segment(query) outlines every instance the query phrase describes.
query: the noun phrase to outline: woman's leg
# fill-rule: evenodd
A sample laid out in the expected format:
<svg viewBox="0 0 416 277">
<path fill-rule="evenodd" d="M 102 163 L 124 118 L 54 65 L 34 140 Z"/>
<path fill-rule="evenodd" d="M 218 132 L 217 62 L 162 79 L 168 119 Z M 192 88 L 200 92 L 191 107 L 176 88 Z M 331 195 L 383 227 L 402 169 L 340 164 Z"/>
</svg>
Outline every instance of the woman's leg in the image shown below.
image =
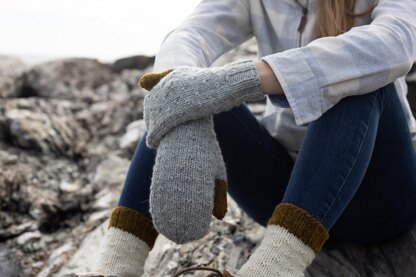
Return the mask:
<svg viewBox="0 0 416 277">
<path fill-rule="evenodd" d="M 283 201 L 296 205 L 306 210 L 322 223 L 329 230 L 337 223 L 332 233 L 335 237 L 360 241 L 378 241 L 390 238 L 408 229 L 416 219 L 416 155 L 406 121 L 393 83 L 377 91 L 366 95 L 346 98 L 316 121 L 310 124 L 289 182 Z"/>
<path fill-rule="evenodd" d="M 145 145 L 145 136 L 139 143 L 132 159 L 119 201 L 118 206 L 111 211 L 109 226 L 102 244 L 101 251 L 96 267 L 96 271 L 102 274 L 109 275 L 113 274 L 117 276 L 130 277 L 135 277 L 142 276 L 144 264 L 149 252 L 152 248 L 157 237 L 157 233 L 153 226 L 149 211 L 149 200 L 151 176 L 156 152 Z"/>
<path fill-rule="evenodd" d="M 411 140 L 411 136 L 394 85 L 390 84 L 382 93 L 383 97 L 383 107 L 378 126 L 378 130 L 374 145 L 373 151 L 369 165 L 359 188 L 342 214 L 333 226 L 330 233 L 333 238 L 368 243 L 377 242 L 391 238 L 409 229 L 416 220 L 416 152 Z"/>
<path fill-rule="evenodd" d="M 394 83 L 369 94 L 345 98 L 321 117 L 310 124 L 293 169 L 282 203 L 278 205 L 269 223 L 264 240 L 258 249 L 240 271 L 238 276 L 268 276 L 272 272 L 277 276 L 293 275 L 296 270 L 299 275 L 312 260 L 326 239 L 325 230 L 330 230 L 333 237 L 367 242 L 388 239 L 408 229 L 416 219 L 416 156 L 408 128 L 394 85 Z M 260 272 L 270 270 L 262 275 Z"/>
<path fill-rule="evenodd" d="M 228 188 L 230 193 L 241 206 L 258 222 L 265 225 L 275 206 L 276 197 L 282 199 L 293 165 L 293 161 L 282 146 L 273 139 L 244 104 L 229 111 L 214 116 L 214 126 L 227 168 Z M 156 238 L 156 234 L 150 224 L 149 199 L 152 171 L 157 151 L 148 148 L 145 143 L 146 137 L 145 133 L 138 146 L 132 159 L 117 208 L 113 209 L 110 219 L 110 223 L 103 249 L 104 255 L 100 255 L 98 271 L 107 274 L 120 274 L 124 276 L 140 276 L 144 262 Z M 137 239 L 147 241 L 147 244 L 139 243 Z"/>
<path fill-rule="evenodd" d="M 282 198 L 293 167 L 293 161 L 283 147 L 273 139 L 244 104 L 229 111 L 214 115 L 214 126 L 227 169 L 228 191 L 237 203 L 251 216 L 258 222 L 265 226 L 275 207 L 279 197 Z M 145 143 L 146 133 L 139 143 L 131 162 L 118 205 L 135 210 L 150 218 L 149 207 L 149 199 L 152 170 L 156 154 L 155 150 L 148 148 Z"/>
<path fill-rule="evenodd" d="M 132 209 L 137 211 L 149 218 L 151 217 L 149 211 L 149 200 L 152 171 L 156 155 L 156 150 L 148 148 L 145 144 L 147 132 L 146 132 L 140 141 L 136 149 L 131 162 L 124 184 L 120 197 L 118 205 Z"/>
<path fill-rule="evenodd" d="M 214 126 L 227 169 L 228 192 L 240 207 L 259 224 L 266 226 L 268 220 L 272 214 L 275 207 L 282 199 L 287 186 L 294 163 L 292 159 L 284 148 L 274 139 L 249 110 L 244 104 L 229 111 L 214 115 Z"/>
</svg>

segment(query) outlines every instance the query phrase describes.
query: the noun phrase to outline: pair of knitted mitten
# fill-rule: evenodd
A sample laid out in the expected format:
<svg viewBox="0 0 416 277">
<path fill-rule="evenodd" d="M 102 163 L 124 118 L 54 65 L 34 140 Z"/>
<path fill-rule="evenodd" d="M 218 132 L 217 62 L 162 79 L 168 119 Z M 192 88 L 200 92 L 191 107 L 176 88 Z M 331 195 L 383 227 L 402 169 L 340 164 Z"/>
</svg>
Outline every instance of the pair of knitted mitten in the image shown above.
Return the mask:
<svg viewBox="0 0 416 277">
<path fill-rule="evenodd" d="M 212 114 L 230 109 L 248 100 L 258 100 L 264 98 L 259 77 L 252 61 L 244 61 L 216 68 L 202 68 L 182 67 L 160 73 L 145 74 L 140 81 L 140 85 L 151 92 L 146 95 L 144 105 L 144 117 L 148 133 L 146 142 L 149 147 L 158 149 L 153 171 L 150 200 L 150 209 L 155 227 L 160 233 L 177 243 L 183 243 L 202 238 L 207 233 L 211 219 L 211 212 L 220 220 L 226 213 L 226 173 L 225 166 L 213 127 Z"/>
</svg>

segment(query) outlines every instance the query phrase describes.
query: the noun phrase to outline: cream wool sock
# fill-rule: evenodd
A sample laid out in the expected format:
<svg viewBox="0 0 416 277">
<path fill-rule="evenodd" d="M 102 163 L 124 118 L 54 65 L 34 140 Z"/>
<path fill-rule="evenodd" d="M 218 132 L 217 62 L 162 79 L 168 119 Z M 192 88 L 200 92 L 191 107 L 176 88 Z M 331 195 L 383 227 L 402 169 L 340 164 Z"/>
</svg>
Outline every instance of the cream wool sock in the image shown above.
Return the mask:
<svg viewBox="0 0 416 277">
<path fill-rule="evenodd" d="M 143 275 L 144 271 L 144 265 L 149 253 L 152 248 L 157 237 L 157 233 L 153 226 L 151 220 L 135 210 L 119 206 L 112 211 L 110 218 L 110 223 L 100 250 L 100 255 L 96 267 L 96 272 L 105 275 L 114 275 L 122 277 L 139 277 Z"/>
<path fill-rule="evenodd" d="M 110 227 L 106 233 L 99 259 L 97 267 L 97 272 L 108 275 L 117 275 L 123 277 L 137 277 L 142 276 L 144 272 L 143 268 L 147 257 L 150 251 L 150 249 L 148 245 L 137 237 L 127 232 L 117 228 Z"/>
<path fill-rule="evenodd" d="M 315 257 L 314 251 L 295 236 L 282 227 L 277 225 L 269 225 L 260 246 L 256 250 L 247 263 L 243 265 L 243 266 L 237 274 L 237 276 L 246 277 L 277 276 L 289 276 L 293 277 L 298 276 L 304 276 L 303 272 Z"/>
<path fill-rule="evenodd" d="M 322 246 L 328 237 L 328 233 L 321 223 L 304 210 L 291 204 L 284 203 L 277 206 L 272 217 L 269 221 L 263 240 L 260 245 L 249 259 L 237 273 L 235 277 L 299 277 L 303 276 L 306 269 L 312 262 L 315 256 L 320 250 Z"/>
</svg>

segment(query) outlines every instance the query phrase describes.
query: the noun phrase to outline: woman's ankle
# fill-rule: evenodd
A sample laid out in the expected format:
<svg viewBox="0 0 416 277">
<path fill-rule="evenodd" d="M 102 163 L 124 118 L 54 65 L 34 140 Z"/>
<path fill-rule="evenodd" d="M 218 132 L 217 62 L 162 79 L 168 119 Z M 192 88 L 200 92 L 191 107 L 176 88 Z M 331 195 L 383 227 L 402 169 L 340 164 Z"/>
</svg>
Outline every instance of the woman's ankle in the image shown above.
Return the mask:
<svg viewBox="0 0 416 277">
<path fill-rule="evenodd" d="M 151 220 L 139 212 L 128 208 L 119 206 L 112 210 L 110 217 L 109 226 L 106 232 L 105 237 L 101 246 L 99 258 L 95 267 L 97 272 L 107 275 L 113 275 L 125 277 L 140 277 L 144 272 L 144 265 L 150 251 L 153 247 L 158 234 L 154 228 Z"/>
</svg>

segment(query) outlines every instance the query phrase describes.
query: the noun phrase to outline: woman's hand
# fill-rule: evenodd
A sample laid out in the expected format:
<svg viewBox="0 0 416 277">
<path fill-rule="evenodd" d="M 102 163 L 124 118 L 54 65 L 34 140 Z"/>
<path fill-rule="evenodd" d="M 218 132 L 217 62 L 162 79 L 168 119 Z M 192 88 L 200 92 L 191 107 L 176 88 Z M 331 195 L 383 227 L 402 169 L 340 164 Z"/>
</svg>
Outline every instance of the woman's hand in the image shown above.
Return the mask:
<svg viewBox="0 0 416 277">
<path fill-rule="evenodd" d="M 144 103 L 144 118 L 148 132 L 146 144 L 152 148 L 157 148 L 162 137 L 175 127 L 185 122 L 198 119 L 209 116 L 213 114 L 228 110 L 246 101 L 258 101 L 265 97 L 260 78 L 257 72 L 257 69 L 253 61 L 248 60 L 246 61 L 231 63 L 221 67 L 204 68 L 192 67 L 179 67 L 168 73 L 153 87 L 152 92 L 146 95 Z M 145 75 L 140 82 L 141 84 L 147 82 Z"/>
<path fill-rule="evenodd" d="M 207 232 L 211 219 L 211 214 L 220 220 L 224 217 L 227 210 L 227 186 L 225 166 L 219 145 L 216 139 L 212 118 L 211 116 L 179 125 L 166 134 L 159 143 L 152 175 L 150 199 L 150 210 L 155 228 L 162 234 L 176 243 L 183 243 L 202 238 Z M 163 78 L 173 70 L 167 70 L 163 72 L 147 74 L 145 78 L 141 78 L 140 85 L 149 91 Z"/>
<path fill-rule="evenodd" d="M 255 64 L 257 71 L 260 77 L 264 93 L 268 95 L 276 95 L 283 94 L 283 90 L 281 85 L 279 81 L 273 71 L 271 67 L 265 62 L 260 60 L 261 61 L 256 61 Z"/>
</svg>

